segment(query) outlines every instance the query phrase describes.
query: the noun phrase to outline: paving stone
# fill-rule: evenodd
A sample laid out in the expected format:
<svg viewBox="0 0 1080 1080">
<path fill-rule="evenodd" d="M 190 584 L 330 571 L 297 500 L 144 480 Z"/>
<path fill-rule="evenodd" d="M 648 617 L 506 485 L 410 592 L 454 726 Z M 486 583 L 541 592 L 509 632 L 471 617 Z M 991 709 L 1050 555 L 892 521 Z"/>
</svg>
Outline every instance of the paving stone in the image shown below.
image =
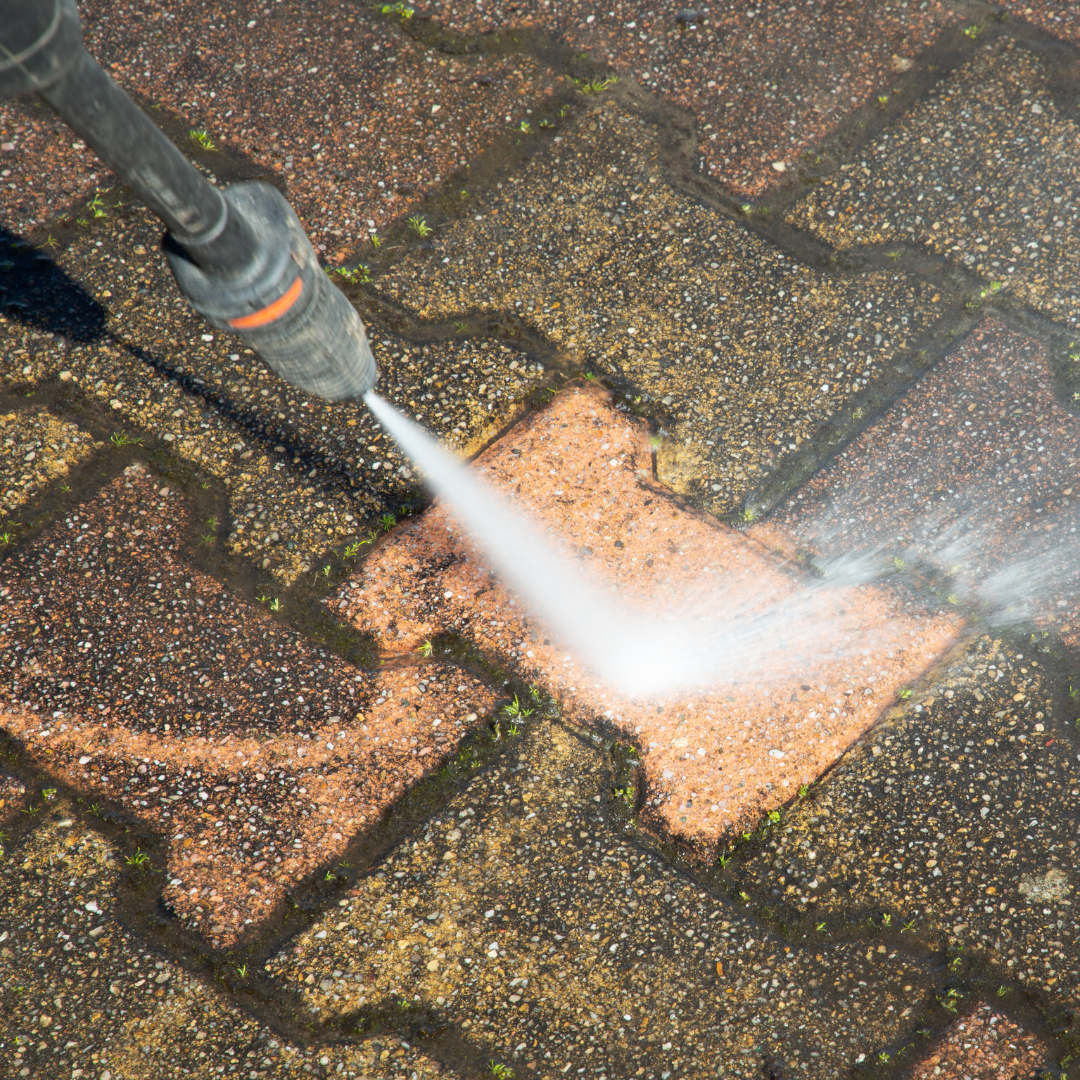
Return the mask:
<svg viewBox="0 0 1080 1080">
<path fill-rule="evenodd" d="M 3 192 L 3 227 L 16 234 L 26 234 L 49 221 L 79 199 L 91 199 L 96 188 L 114 188 L 116 178 L 85 145 L 47 106 L 33 98 L 19 97 L 0 99 L 0 188 Z"/>
<path fill-rule="evenodd" d="M 603 683 L 546 627 L 503 587 L 442 503 L 400 528 L 328 603 L 364 632 L 373 633 L 387 650 L 409 651 L 444 632 L 460 635 L 504 657 L 559 700 L 576 723 L 612 725 L 641 749 L 648 786 L 648 810 L 653 823 L 711 855 L 716 841 L 735 825 L 746 826 L 819 775 L 954 639 L 958 620 L 940 611 L 919 612 L 874 589 L 851 588 L 806 599 L 809 581 L 739 534 L 684 509 L 648 477 L 649 447 L 644 426 L 612 408 L 603 393 L 577 389 L 560 394 L 545 411 L 520 424 L 476 460 L 474 469 L 498 490 L 511 493 L 523 512 L 580 561 L 585 572 L 641 611 L 680 610 L 689 596 L 706 597 L 708 609 L 742 610 L 752 634 L 754 613 L 806 602 L 802 619 L 829 648 L 820 650 L 794 627 L 775 631 L 800 650 L 800 666 L 793 673 L 790 658 L 747 657 L 720 685 L 683 694 L 633 697 Z"/>
<path fill-rule="evenodd" d="M 888 375 L 894 361 L 941 312 L 939 292 L 913 276 L 889 272 L 839 276 L 802 263 L 667 184 L 651 124 L 609 102 L 561 142 L 551 157 L 539 157 L 501 186 L 476 199 L 474 220 L 457 221 L 438 236 L 428 262 L 403 261 L 375 282 L 379 292 L 425 319 L 451 318 L 468 311 L 515 311 L 562 349 L 577 370 L 610 377 L 627 395 L 625 406 L 642 406 L 659 419 L 672 443 L 660 453 L 659 479 L 717 513 L 741 512 L 747 493 L 788 459 L 831 416 L 850 417 L 859 394 Z"/>
<path fill-rule="evenodd" d="M 957 602 L 982 600 L 999 608 L 1007 602 L 1076 648 L 1080 637 L 1080 422 L 1055 400 L 1055 381 L 1046 348 L 1033 338 L 1011 330 L 992 316 L 796 494 L 757 533 L 764 542 L 797 542 L 824 553 L 880 550 L 885 558 L 929 565 L 945 576 L 937 585 Z"/>
<path fill-rule="evenodd" d="M 612 65 L 622 78 L 629 77 L 696 117 L 700 168 L 744 196 L 762 194 L 808 149 L 838 128 L 863 101 L 890 81 L 958 17 L 943 4 L 903 2 L 866 8 L 775 0 L 755 4 L 643 11 L 640 5 L 617 0 L 613 4 L 560 3 L 555 10 L 538 0 L 477 5 L 460 0 L 436 3 L 432 9 L 454 30 L 489 32 L 524 24 L 560 33 L 574 49 L 588 49 L 592 60 Z"/>
<path fill-rule="evenodd" d="M 248 604 L 184 560 L 183 546 L 190 517 L 181 495 L 134 465 L 124 475 L 4 563 L 0 655 L 4 660 L 3 723 L 35 764 L 81 793 L 89 805 L 108 800 L 160 837 L 167 852 L 170 877 L 163 896 L 190 927 L 226 943 L 272 914 L 286 891 L 318 866 L 341 856 L 350 840 L 459 743 L 473 719 L 492 712 L 496 695 L 452 664 L 432 664 L 421 673 L 405 664 L 372 675 L 355 669 Z"/>
<path fill-rule="evenodd" d="M 985 279 L 1002 282 L 1010 298 L 1028 303 L 1072 328 L 1080 317 L 1078 174 L 1078 129 L 1070 107 L 1056 91 L 1051 65 L 1057 55 L 1039 52 L 1004 38 L 990 43 L 863 148 L 860 161 L 848 163 L 797 204 L 789 219 L 842 249 L 858 245 L 914 243 Z"/>
<path fill-rule="evenodd" d="M 149 948 L 130 928 L 117 896 L 122 892 L 126 860 L 106 841 L 73 820 L 68 807 L 53 812 L 7 857 L 0 892 L 0 1045 L 8 1076 L 50 1080 L 59 1076 L 92 1077 L 96 1080 L 163 1080 L 182 1077 L 210 1078 L 243 1067 L 245 1076 L 337 1075 L 368 1078 L 454 1076 L 397 1038 L 359 1040 L 351 1046 L 305 1046 L 286 1038 L 165 956 Z"/>
<path fill-rule="evenodd" d="M 957 973 L 989 961 L 995 966 L 984 979 L 1000 979 L 1007 993 L 1016 984 L 1073 1009 L 1080 990 L 1080 963 L 1074 945 L 1079 927 L 1073 899 L 1077 794 L 1080 784 L 1073 702 L 1056 703 L 1049 647 L 1033 641 L 1022 651 L 986 634 L 961 651 L 873 735 L 872 744 L 853 751 L 807 801 L 795 809 L 761 851 L 736 874 L 743 887 L 770 877 L 767 893 L 819 918 L 830 917 L 830 932 L 841 932 L 847 921 L 887 915 L 893 928 L 908 925 L 915 934 L 940 935 L 963 953 Z"/>
<path fill-rule="evenodd" d="M 552 76 L 529 56 L 443 56 L 414 42 L 377 11 L 339 0 L 315 9 L 297 0 L 238 11 L 226 3 L 164 4 L 143 0 L 121 18 L 107 3 L 82 5 L 85 46 L 123 87 L 147 105 L 178 115 L 192 131 L 203 132 L 212 147 L 240 151 L 285 188 L 309 235 L 329 260 L 342 259 L 377 229 L 406 213 L 452 172 L 461 171 L 500 134 L 515 126 L 550 89 Z M 14 108 L 6 118 L 15 148 L 2 156 L 11 163 L 18 217 L 11 224 L 20 233 L 86 198 L 106 179 L 103 166 L 74 144 L 69 129 Z M 213 169 L 213 153 L 201 153 L 196 139 L 177 134 L 182 146 Z"/>
<path fill-rule="evenodd" d="M 1051 1061 L 1046 1048 L 1038 1039 L 983 1002 L 953 1025 L 912 1072 L 912 1080 L 929 1080 L 940 1077 L 958 1080 L 969 1076 L 974 1080 L 1009 1080 L 1013 1077 L 1036 1073 Z"/>
<path fill-rule="evenodd" d="M 43 409 L 0 414 L 0 469 L 4 478 L 0 483 L 0 512 L 9 515 L 37 494 L 51 481 L 69 475 L 69 467 L 87 459 L 100 444 L 96 444 L 90 434 L 80 429 L 76 423 L 61 420 Z"/>
<path fill-rule="evenodd" d="M 403 996 L 460 1029 L 494 1061 L 508 1063 L 520 1075 L 550 1078 L 587 1068 L 590 1074 L 624 1077 L 654 1075 L 757 1077 L 769 1066 L 809 1077 L 836 1077 L 853 1064 L 858 1053 L 885 1043 L 912 1024 L 911 1016 L 934 982 L 927 961 L 894 952 L 868 955 L 860 944 L 817 946 L 783 938 L 744 911 L 703 891 L 638 842 L 634 830 L 607 813 L 611 787 L 610 759 L 601 747 L 555 721 L 544 720 L 512 739 L 500 764 L 479 775 L 390 858 L 269 963 L 270 979 L 282 993 L 295 993 L 310 1017 L 323 1022 Z M 881 1004 L 867 1016 L 858 1008 L 865 995 Z"/>
</svg>

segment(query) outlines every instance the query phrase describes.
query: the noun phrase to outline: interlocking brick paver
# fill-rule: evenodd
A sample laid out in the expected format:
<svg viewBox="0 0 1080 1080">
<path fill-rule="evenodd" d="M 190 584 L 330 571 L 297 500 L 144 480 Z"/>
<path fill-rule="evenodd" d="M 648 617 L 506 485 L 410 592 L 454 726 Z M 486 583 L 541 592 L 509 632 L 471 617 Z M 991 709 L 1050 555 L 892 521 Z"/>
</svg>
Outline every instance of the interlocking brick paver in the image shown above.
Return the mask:
<svg viewBox="0 0 1080 1080">
<path fill-rule="evenodd" d="M 924 559 L 947 574 L 948 590 L 962 598 L 1000 604 L 1008 600 L 1075 647 L 1080 645 L 1080 421 L 1055 400 L 1055 381 L 1045 347 L 1031 337 L 1007 329 L 997 317 L 988 319 L 780 509 L 760 532 L 764 542 L 787 535 L 829 554 L 879 549 L 912 562 Z"/>
<path fill-rule="evenodd" d="M 1074 328 L 1080 315 L 1080 210 L 1077 205 L 1079 128 L 1048 67 L 1057 52 L 1039 53 L 1005 38 L 991 42 L 864 147 L 857 162 L 850 162 L 797 203 L 790 220 L 842 248 L 866 244 L 916 243 L 987 280 L 1003 282 L 1009 296 L 1024 301 Z"/>
<path fill-rule="evenodd" d="M 493 579 L 482 556 L 461 534 L 449 509 L 440 503 L 397 531 L 330 603 L 390 648 L 411 649 L 442 631 L 461 633 L 485 647 L 508 655 L 562 703 L 567 715 L 583 725 L 605 720 L 641 746 L 650 789 L 649 811 L 665 828 L 708 851 L 734 824 L 747 824 L 812 780 L 875 720 L 904 684 L 918 677 L 955 639 L 959 620 L 943 612 L 905 610 L 899 599 L 874 589 L 856 588 L 821 595 L 804 617 L 815 638 L 828 637 L 828 648 L 815 649 L 792 627 L 801 666 L 747 657 L 736 678 L 686 695 L 635 700 L 599 682 L 559 640 Z M 649 481 L 650 450 L 642 425 L 611 408 L 604 394 L 581 389 L 564 392 L 548 409 L 518 426 L 476 460 L 475 469 L 497 490 L 512 493 L 520 509 L 581 560 L 585 570 L 644 611 L 677 609 L 691 594 L 711 596 L 710 608 L 762 610 L 795 602 L 810 582 L 737 533 L 681 508 L 664 489 Z M 411 595 L 407 607 L 395 599 L 403 589 Z"/>
<path fill-rule="evenodd" d="M 350 1046 L 307 1045 L 251 1016 L 240 1004 L 147 945 L 131 928 L 118 900 L 128 870 L 123 852 L 73 820 L 71 806 L 52 811 L 33 834 L 11 851 L 0 887 L 0 1047 L 7 1075 L 33 1078 L 91 1077 L 95 1080 L 169 1080 L 221 1076 L 226 1064 L 245 1066 L 244 1075 L 284 1077 L 312 1075 L 420 1080 L 457 1075 L 395 1036 L 358 1039 Z"/>
<path fill-rule="evenodd" d="M 267 964 L 276 988 L 299 999 L 303 1015 L 324 1022 L 408 993 L 438 1021 L 456 1025 L 493 1060 L 544 1080 L 580 1072 L 617 1077 L 656 1075 L 759 1077 L 763 1071 L 831 1080 L 846 1073 L 860 1056 L 908 1031 L 934 980 L 928 958 L 851 943 L 827 944 L 779 934 L 741 907 L 702 890 L 642 844 L 612 808 L 610 758 L 595 743 L 550 720 L 530 721 L 497 767 L 477 777 L 378 869 Z M 864 996 L 884 1004 L 863 1011 Z"/>
<path fill-rule="evenodd" d="M 550 92 L 553 77 L 529 56 L 442 56 L 414 42 L 375 9 L 337 0 L 314 9 L 299 0 L 283 0 L 267 6 L 143 1 L 122 14 L 108 3 L 81 4 L 85 45 L 122 86 L 148 104 L 176 112 L 193 131 L 203 131 L 214 147 L 226 144 L 247 155 L 285 188 L 312 239 L 329 260 L 340 259 L 415 204 L 453 172 L 462 172 L 491 141 L 527 116 L 535 102 Z M 28 129 L 21 134 L 10 128 L 10 159 L 15 187 L 8 226 L 23 233 L 92 193 L 105 179 L 103 167 L 75 145 L 63 126 L 10 105 L 8 122 Z M 186 149 L 195 154 L 199 145 L 191 138 Z M 212 169 L 212 153 L 199 156 Z"/>
<path fill-rule="evenodd" d="M 906 708 L 889 717 L 868 746 L 852 753 L 808 801 L 796 808 L 755 859 L 739 870 L 740 883 L 823 919 L 828 914 L 839 933 L 848 919 L 889 913 L 893 926 L 909 924 L 915 934 L 942 935 L 963 958 L 952 970 L 964 975 L 964 964 L 992 960 L 997 985 L 1048 993 L 1069 1004 L 1080 999 L 1080 960 L 1073 945 L 1080 928 L 1073 901 L 1077 806 L 1080 772 L 1077 762 L 1074 701 L 1056 701 L 1051 650 L 1028 640 L 1021 649 L 987 635 L 950 660 Z"/>
<path fill-rule="evenodd" d="M 372 674 L 355 669 L 243 601 L 183 560 L 188 515 L 181 495 L 134 465 L 92 502 L 78 509 L 4 564 L 0 652 L 11 681 L 3 688 L 3 726 L 22 742 L 31 760 L 93 801 L 108 799 L 163 838 L 171 871 L 164 895 L 189 926 L 227 942 L 269 914 L 288 888 L 322 864 L 341 856 L 353 835 L 374 824 L 382 810 L 458 744 L 472 720 L 491 711 L 496 695 L 451 664 L 434 664 L 420 671 L 409 665 Z"/>
<path fill-rule="evenodd" d="M 859 105 L 910 67 L 912 57 L 932 43 L 943 28 L 959 21 L 945 4 L 902 2 L 863 8 L 849 4 L 789 3 L 785 0 L 695 8 L 644 10 L 639 4 L 582 2 L 552 5 L 537 1 L 475 5 L 464 0 L 446 0 L 434 8 L 452 29 L 492 31 L 523 23 L 560 31 L 574 48 L 590 49 L 592 59 L 611 64 L 620 73 L 694 115 L 701 169 L 741 195 L 758 195 L 768 189 L 799 157 L 842 124 Z"/>
<path fill-rule="evenodd" d="M 913 1080 L 962 1080 L 969 1077 L 973 1080 L 1010 1080 L 1014 1077 L 1037 1072 L 1051 1060 L 1047 1050 L 1038 1039 L 984 1002 L 955 1023 L 924 1060 L 917 1065 L 911 1075 Z"/>
<path fill-rule="evenodd" d="M 763 3 L 665 11 L 575 3 L 384 5 L 89 0 L 82 8 L 88 44 L 216 183 L 263 175 L 287 192 L 329 266 L 370 264 L 372 278 L 333 276 L 371 328 L 383 395 L 442 439 L 554 538 L 597 586 L 660 617 L 692 592 L 700 610 L 722 579 L 739 616 L 809 600 L 801 656 L 756 648 L 729 687 L 627 702 L 605 687 L 498 581 L 441 502 L 426 509 L 421 476 L 360 405 L 312 402 L 186 309 L 159 255 L 160 227 L 38 101 L 0 102 L 0 383 L 0 501 L 0 750 L 0 1074 L 97 1080 L 483 1075 L 659 1080 L 723 1077 L 1005 1076 L 1070 1060 L 1080 1044 L 1076 903 L 1078 598 L 1075 289 L 1074 13 L 1007 0 L 1008 18 L 965 2 Z M 839 592 L 813 586 L 807 562 L 870 549 L 892 577 Z M 1036 601 L 1002 628 L 972 601 L 1004 568 Z"/>
<path fill-rule="evenodd" d="M 508 182 L 478 198 L 472 218 L 455 222 L 437 237 L 430 263 L 403 261 L 375 283 L 380 293 L 427 319 L 456 317 L 461 311 L 515 311 L 557 344 L 579 370 L 607 376 L 659 420 L 670 441 L 657 462 L 661 481 L 720 514 L 741 510 L 747 495 L 768 475 L 785 465 L 825 422 L 846 423 L 873 390 L 890 381 L 896 358 L 912 354 L 915 340 L 943 311 L 941 291 L 912 275 L 891 272 L 839 275 L 795 259 L 699 201 L 672 189 L 664 174 L 654 125 L 610 101 L 564 139 L 554 156 L 538 157 Z"/>
</svg>

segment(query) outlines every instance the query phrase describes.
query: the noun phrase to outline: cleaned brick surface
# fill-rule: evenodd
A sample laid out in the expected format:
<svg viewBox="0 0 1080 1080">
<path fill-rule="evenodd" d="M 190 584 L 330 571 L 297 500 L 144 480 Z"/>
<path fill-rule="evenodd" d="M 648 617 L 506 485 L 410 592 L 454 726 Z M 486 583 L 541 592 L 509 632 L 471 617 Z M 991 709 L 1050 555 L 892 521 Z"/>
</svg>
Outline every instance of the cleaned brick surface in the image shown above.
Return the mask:
<svg viewBox="0 0 1080 1080">
<path fill-rule="evenodd" d="M 828 596 L 814 611 L 815 622 L 830 636 L 830 652 L 814 655 L 794 673 L 786 662 L 773 678 L 738 682 L 679 698 L 634 701 L 599 683 L 497 583 L 442 503 L 397 531 L 332 603 L 362 630 L 375 633 L 387 648 L 406 651 L 443 630 L 463 633 L 482 646 L 510 656 L 560 701 L 568 716 L 587 724 L 608 722 L 640 746 L 651 789 L 650 813 L 668 830 L 709 850 L 734 824 L 746 824 L 811 781 L 877 718 L 903 685 L 920 675 L 956 638 L 958 619 L 940 612 L 921 616 L 880 590 L 859 587 Z M 809 583 L 760 545 L 685 508 L 650 479 L 650 454 L 644 426 L 613 409 L 604 394 L 579 389 L 566 391 L 547 410 L 513 430 L 476 460 L 475 469 L 494 487 L 512 494 L 518 505 L 599 580 L 639 604 L 665 613 L 690 594 L 715 590 L 734 608 L 785 602 Z M 397 602 L 401 591 L 411 594 L 408 606 Z"/>
</svg>

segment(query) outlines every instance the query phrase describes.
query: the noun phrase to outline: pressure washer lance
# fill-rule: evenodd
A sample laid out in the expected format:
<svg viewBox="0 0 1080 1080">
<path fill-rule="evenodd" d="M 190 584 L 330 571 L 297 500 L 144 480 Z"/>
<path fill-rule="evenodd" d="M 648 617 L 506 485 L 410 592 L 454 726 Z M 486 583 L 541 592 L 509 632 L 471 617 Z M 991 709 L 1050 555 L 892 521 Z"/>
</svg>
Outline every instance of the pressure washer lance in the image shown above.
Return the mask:
<svg viewBox="0 0 1080 1080">
<path fill-rule="evenodd" d="M 327 400 L 358 399 L 374 387 L 377 372 L 363 324 L 351 303 L 328 279 L 293 209 L 276 189 L 265 183 L 239 183 L 220 190 L 211 185 L 83 48 L 75 0 L 0 0 L 0 95 L 37 92 L 166 225 L 163 248 L 179 288 L 197 312 L 218 329 L 236 334 L 287 382 Z"/>
</svg>

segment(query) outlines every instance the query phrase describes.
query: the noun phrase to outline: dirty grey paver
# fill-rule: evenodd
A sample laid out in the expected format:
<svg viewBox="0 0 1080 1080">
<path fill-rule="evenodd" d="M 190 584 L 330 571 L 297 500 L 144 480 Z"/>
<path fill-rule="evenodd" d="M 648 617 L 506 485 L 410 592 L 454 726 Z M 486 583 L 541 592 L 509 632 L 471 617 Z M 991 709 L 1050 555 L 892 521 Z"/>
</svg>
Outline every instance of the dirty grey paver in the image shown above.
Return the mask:
<svg viewBox="0 0 1080 1080">
<path fill-rule="evenodd" d="M 76 821 L 73 806 L 45 807 L 39 828 L 6 853 L 0 899 L 0 1047 L 5 1075 L 33 1080 L 88 1077 L 94 1080 L 170 1080 L 219 1077 L 226 1071 L 248 1077 L 336 1076 L 366 1078 L 408 1077 L 417 1080 L 456 1075 L 398 1038 L 360 1039 L 350 1046 L 305 1046 L 249 1015 L 232 1000 L 149 946 L 127 926 L 127 916 L 117 900 L 127 874 L 140 874 L 111 843 Z"/>
<path fill-rule="evenodd" d="M 477 777 L 388 859 L 267 964 L 274 986 L 297 997 L 307 1015 L 321 1021 L 404 995 L 461 1029 L 495 1061 L 508 1063 L 519 1075 L 549 1078 L 586 1071 L 593 1076 L 757 1077 L 770 1066 L 821 1080 L 842 1075 L 859 1056 L 910 1032 L 912 1017 L 936 983 L 929 957 L 853 943 L 826 944 L 778 934 L 755 918 L 750 908 L 713 896 L 667 866 L 614 808 L 612 761 L 600 744 L 554 720 L 529 721 L 497 766 Z"/>
<path fill-rule="evenodd" d="M 1080 964 L 1075 945 L 1080 928 L 1074 908 L 1075 818 L 1080 786 L 1074 721 L 1080 711 L 1075 701 L 1055 702 L 1051 653 L 1041 638 L 1021 648 L 985 634 L 953 659 L 856 751 L 852 752 L 806 802 L 792 812 L 756 859 L 735 872 L 739 881 L 830 924 L 831 933 L 841 929 L 848 918 L 887 917 L 894 930 L 909 923 L 914 934 L 942 935 L 951 947 L 992 961 L 1004 985 L 1052 993 L 1057 1000 L 1072 1004 L 1080 991 Z"/>
<path fill-rule="evenodd" d="M 987 281 L 1000 281 L 1011 299 L 1026 302 L 1072 329 L 1080 316 L 1080 167 L 1077 163 L 1080 140 L 1074 109 L 1052 83 L 1051 53 L 1040 53 L 1006 38 L 991 42 L 864 147 L 860 154 L 801 200 L 790 213 L 790 220 L 842 249 L 860 245 L 916 244 Z"/>
</svg>

